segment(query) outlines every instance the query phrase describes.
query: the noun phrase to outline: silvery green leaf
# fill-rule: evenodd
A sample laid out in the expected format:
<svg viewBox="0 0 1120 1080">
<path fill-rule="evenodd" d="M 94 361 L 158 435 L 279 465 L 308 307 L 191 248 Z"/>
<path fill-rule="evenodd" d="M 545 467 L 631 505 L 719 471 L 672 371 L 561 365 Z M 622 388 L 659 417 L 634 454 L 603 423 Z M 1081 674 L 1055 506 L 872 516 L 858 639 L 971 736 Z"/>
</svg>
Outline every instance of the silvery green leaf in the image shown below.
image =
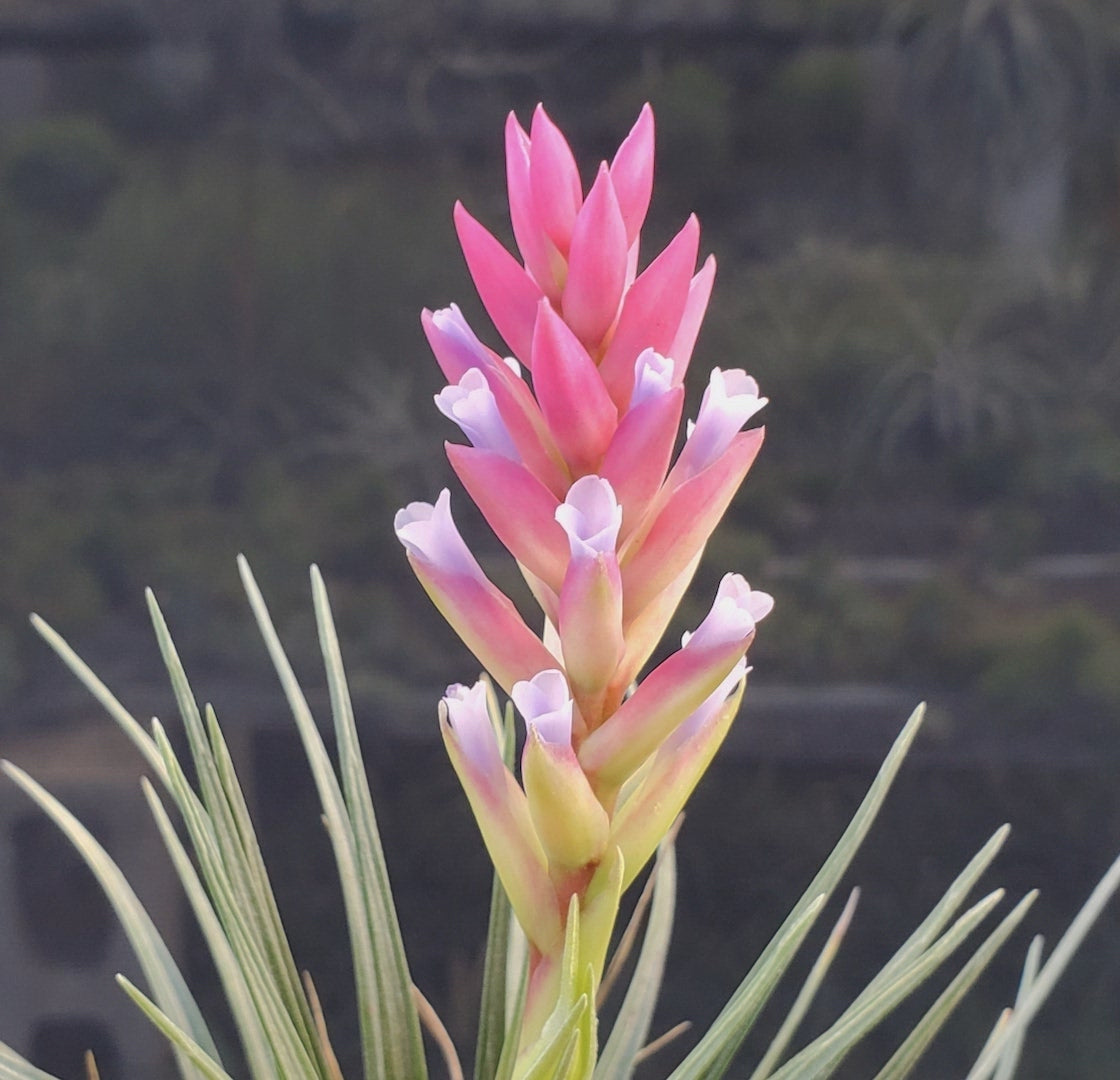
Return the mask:
<svg viewBox="0 0 1120 1080">
<path fill-rule="evenodd" d="M 244 972 L 284 1074 L 327 1077 L 329 1071 L 274 897 L 250 817 L 223 736 L 211 707 L 207 707 L 205 724 L 168 627 L 151 589 L 145 595 L 158 646 L 170 679 L 198 777 L 202 804 L 188 784 L 172 748 L 157 726 L 153 731 L 178 804 L 200 856 L 200 864 L 212 896 L 223 901 L 221 919 Z"/>
<path fill-rule="evenodd" d="M 140 991 L 123 975 L 117 975 L 117 981 L 128 995 L 172 1044 L 177 1053 L 187 1058 L 205 1080 L 233 1080 L 216 1061 L 147 997 Z"/>
<path fill-rule="evenodd" d="M 923 921 L 852 1003 L 851 1007 L 855 1007 L 876 994 L 881 987 L 889 982 L 927 949 L 937 938 L 962 905 L 973 888 L 1000 851 L 1010 832 L 1009 825 L 1002 825 L 969 862 Z"/>
<path fill-rule="evenodd" d="M 232 948 L 211 902 L 193 864 L 155 790 L 150 783 L 143 780 L 144 792 L 159 830 L 181 881 L 212 958 L 235 1022 L 251 1075 L 256 1080 L 268 1080 L 276 1072 L 268 1036 L 262 1024 L 247 983 L 244 970 Z"/>
<path fill-rule="evenodd" d="M 594 1073 L 595 1080 L 628 1080 L 633 1074 L 636 1057 L 647 1040 L 654 1011 L 661 988 L 665 963 L 671 936 L 676 896 L 676 860 L 673 842 L 669 838 L 660 848 L 653 872 L 655 879 L 653 898 L 640 954 L 623 1001 Z"/>
<path fill-rule="evenodd" d="M 0 1042 L 0 1080 L 59 1080 L 55 1076 L 36 1067 L 22 1057 L 6 1044 Z"/>
<path fill-rule="evenodd" d="M 589 1008 L 589 1000 L 586 995 L 581 995 L 567 1010 L 563 1015 L 558 1015 L 555 1023 L 537 1049 L 536 1055 L 520 1074 L 520 1080 L 569 1080 L 569 1075 L 578 1052 L 581 1026 L 585 1024 Z"/>
<path fill-rule="evenodd" d="M 379 951 L 378 946 L 400 940 L 378 845 L 363 806 L 348 805 L 307 702 L 278 637 L 263 598 L 244 557 L 238 559 L 243 585 L 296 723 L 323 808 L 324 816 L 339 872 L 350 938 L 366 1080 L 422 1080 L 427 1075 L 418 1019 L 402 950 Z M 332 704 L 336 710 L 350 708 L 342 673 L 324 594 L 318 589 L 317 620 L 332 689 Z M 350 754 L 343 767 L 352 785 L 359 763 Z M 352 725 L 352 718 L 336 716 L 336 724 Z"/>
<path fill-rule="evenodd" d="M 1024 999 L 1018 1003 L 1010 1021 L 994 1039 L 990 1040 L 968 1075 L 967 1080 L 988 1080 L 999 1063 L 1006 1047 L 1023 1033 L 1044 1003 L 1074 954 L 1105 907 L 1120 886 L 1120 856 L 1106 872 L 1075 917 L 1033 982 Z"/>
<path fill-rule="evenodd" d="M 788 1013 L 762 1059 L 752 1074 L 750 1080 L 765 1080 L 777 1065 L 809 1008 L 839 950 L 841 943 L 853 916 L 859 896 L 859 889 L 853 889 L 843 910 Z"/>
<path fill-rule="evenodd" d="M 1037 896 L 1036 891 L 1025 896 L 988 937 L 940 995 L 885 1066 L 877 1075 L 875 1080 L 904 1080 L 918 1062 L 930 1044 L 975 982 L 988 966 L 1009 935 L 1016 929 Z"/>
<path fill-rule="evenodd" d="M 1040 966 L 1044 941 L 1042 935 L 1036 935 L 1032 940 L 1027 952 L 1016 998 L 1015 1009 L 1020 1009 L 1037 977 Z M 1020 1028 L 1018 1032 L 1008 1040 L 1002 1053 L 994 1080 L 1012 1080 L 1021 1054 L 1026 1032 L 1026 1028 Z"/>
<path fill-rule="evenodd" d="M 952 927 L 915 961 L 858 1007 L 850 1006 L 831 1027 L 810 1043 L 772 1075 L 772 1080 L 799 1080 L 803 1077 L 825 1078 L 831 1074 L 854 1045 L 942 965 L 1003 898 L 1003 890 L 996 890 L 981 900 L 956 920 Z"/>
<path fill-rule="evenodd" d="M 386 1068 L 390 1076 L 419 1080 L 427 1074 L 418 1016 L 411 991 L 411 980 L 358 737 L 352 703 L 326 589 L 317 566 L 311 566 L 312 591 L 321 650 L 327 674 L 345 806 L 352 835 L 361 888 L 362 908 L 348 914 L 348 920 L 365 917 L 370 927 L 371 952 L 361 958 L 363 964 L 372 961 L 373 970 L 362 978 L 367 982 L 371 975 L 375 996 L 368 1004 L 377 1015 L 367 1023 L 379 1025 Z"/>
<path fill-rule="evenodd" d="M 218 1059 L 217 1050 L 195 1001 L 159 933 L 122 873 L 103 848 L 74 816 L 57 800 L 21 769 L 6 760 L 2 768 L 40 807 L 60 828 L 96 877 L 112 906 L 129 941 L 156 1000 L 165 1013 L 214 1059 Z M 177 1050 L 177 1063 L 184 1080 L 194 1080 L 201 1075 L 188 1058 Z"/>
<path fill-rule="evenodd" d="M 819 911 L 847 869 L 871 826 L 921 725 L 925 712 L 925 705 L 918 705 L 889 752 L 852 820 L 815 877 L 712 1026 L 672 1076 L 670 1080 L 716 1080 L 725 1075 L 743 1041 L 812 922 L 811 915 Z M 783 962 L 778 962 L 779 951 Z"/>
</svg>

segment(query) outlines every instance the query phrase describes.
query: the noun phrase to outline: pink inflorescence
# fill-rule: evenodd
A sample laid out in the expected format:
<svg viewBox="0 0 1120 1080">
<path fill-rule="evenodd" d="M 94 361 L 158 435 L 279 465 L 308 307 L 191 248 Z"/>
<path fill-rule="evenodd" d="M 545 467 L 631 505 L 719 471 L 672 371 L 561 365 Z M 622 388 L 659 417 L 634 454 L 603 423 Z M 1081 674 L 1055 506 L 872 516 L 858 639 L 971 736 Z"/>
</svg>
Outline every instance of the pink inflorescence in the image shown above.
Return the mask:
<svg viewBox="0 0 1120 1080">
<path fill-rule="evenodd" d="M 632 880 L 672 821 L 722 739 L 734 710 L 724 707 L 745 679 L 747 648 L 773 602 L 735 573 L 725 576 L 709 615 L 675 652 L 637 682 L 695 572 L 703 549 L 758 454 L 764 430 L 742 428 L 765 403 L 754 380 L 740 369 L 715 369 L 675 461 L 684 397 L 683 383 L 714 279 L 713 257 L 696 270 L 700 229 L 694 216 L 639 273 L 640 232 L 649 204 L 653 179 L 654 117 L 648 104 L 609 165 L 602 162 L 586 195 L 568 142 L 539 105 L 527 134 L 511 113 L 505 130 L 509 205 L 520 262 L 460 204 L 453 218 L 478 293 L 511 355 L 504 357 L 481 342 L 456 306 L 421 315 L 425 333 L 448 383 L 435 402 L 468 441 L 446 444 L 449 460 L 464 488 L 518 564 L 544 615 L 544 634 L 533 631 L 509 599 L 486 576 L 455 528 L 448 495 L 400 510 L 395 525 L 418 579 L 491 677 L 515 701 L 527 725 L 520 785 L 499 761 L 483 692 L 451 687 L 441 711 L 445 740 L 518 916 L 540 953 L 556 949 L 568 899 L 583 895 L 608 852 L 625 859 L 624 881 Z"/>
</svg>

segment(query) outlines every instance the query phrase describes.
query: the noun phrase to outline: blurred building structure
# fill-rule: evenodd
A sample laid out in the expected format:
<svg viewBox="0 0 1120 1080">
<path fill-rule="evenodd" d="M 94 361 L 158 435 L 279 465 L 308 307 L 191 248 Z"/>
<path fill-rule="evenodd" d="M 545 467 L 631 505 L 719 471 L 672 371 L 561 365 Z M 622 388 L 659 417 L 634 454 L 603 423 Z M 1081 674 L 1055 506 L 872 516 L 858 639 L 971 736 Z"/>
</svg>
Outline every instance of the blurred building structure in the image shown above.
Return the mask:
<svg viewBox="0 0 1120 1080">
<path fill-rule="evenodd" d="M 130 1074 L 157 1077 L 169 1075 L 173 1064 L 167 1043 L 114 982 L 117 972 L 137 977 L 137 965 L 129 942 L 98 884 L 55 824 L 10 781 L 0 786 L 0 1013 L 4 1041 L 46 1070 L 61 1076 L 79 1076 L 85 1050 L 92 1050 L 104 1078 Z M 102 722 L 61 731 L 5 739 L 4 755 L 24 768 L 88 828 L 132 884 L 170 949 L 182 956 L 185 928 L 182 893 L 138 784 L 136 758 Z"/>
</svg>

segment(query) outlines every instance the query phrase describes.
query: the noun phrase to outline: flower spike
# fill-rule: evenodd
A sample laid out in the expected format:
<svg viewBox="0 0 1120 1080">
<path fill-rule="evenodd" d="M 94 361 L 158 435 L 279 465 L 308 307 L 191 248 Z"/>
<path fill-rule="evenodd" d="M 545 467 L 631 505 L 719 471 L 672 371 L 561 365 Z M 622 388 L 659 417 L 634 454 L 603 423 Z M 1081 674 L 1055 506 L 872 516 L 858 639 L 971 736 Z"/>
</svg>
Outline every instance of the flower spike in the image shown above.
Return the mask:
<svg viewBox="0 0 1120 1080">
<path fill-rule="evenodd" d="M 675 463 L 685 378 L 712 288 L 716 264 L 710 255 L 697 270 L 700 225 L 692 215 L 661 253 L 640 267 L 641 234 L 653 186 L 654 117 L 647 104 L 609 164 L 601 163 L 586 194 L 569 143 L 540 105 L 526 130 L 511 113 L 504 127 L 509 213 L 520 261 L 459 204 L 454 211 L 460 242 L 482 303 L 516 359 L 503 359 L 479 340 L 456 307 L 422 314 L 424 330 L 449 384 L 436 397 L 437 408 L 460 427 L 469 444 L 447 443 L 450 465 L 502 544 L 514 557 L 544 618 L 540 637 L 485 575 L 453 526 L 446 490 L 435 505 L 412 503 L 397 515 L 397 530 L 415 572 L 448 621 L 515 703 L 526 724 L 520 785 L 498 756 L 493 720 L 484 716 L 477 691 L 452 687 L 439 710 L 447 748 L 517 916 L 531 942 L 526 1000 L 512 1080 L 555 1072 L 588 1077 L 595 1066 L 595 996 L 623 887 L 630 883 L 664 836 L 723 739 L 744 693 L 747 649 L 773 601 L 736 574 L 725 575 L 708 615 L 675 652 L 640 677 L 696 571 L 708 540 L 762 447 L 764 431 L 742 428 L 765 403 L 754 380 L 739 368 L 716 369 Z M 556 1042 L 576 1004 L 578 985 L 590 1020 L 567 1047 Z"/>
</svg>

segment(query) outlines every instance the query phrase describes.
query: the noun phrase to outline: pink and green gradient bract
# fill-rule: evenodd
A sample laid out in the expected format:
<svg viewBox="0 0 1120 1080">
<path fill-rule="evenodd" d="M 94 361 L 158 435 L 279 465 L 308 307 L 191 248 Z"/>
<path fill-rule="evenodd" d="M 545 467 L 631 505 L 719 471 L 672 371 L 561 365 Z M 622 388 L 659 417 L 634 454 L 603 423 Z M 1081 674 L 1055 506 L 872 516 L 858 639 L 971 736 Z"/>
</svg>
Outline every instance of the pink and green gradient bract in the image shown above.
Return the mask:
<svg viewBox="0 0 1120 1080">
<path fill-rule="evenodd" d="M 523 574 L 544 615 L 539 635 L 486 575 L 455 528 L 447 489 L 432 504 L 415 502 L 398 512 L 394 525 L 420 583 L 496 684 L 511 697 L 526 724 L 519 782 L 501 761 L 493 701 L 484 684 L 450 686 L 439 711 L 448 751 L 530 949 L 529 987 L 521 1046 L 528 1055 L 556 1005 L 569 921 L 579 913 L 579 960 L 598 980 L 622 890 L 634 879 L 665 835 L 729 729 L 744 689 L 747 649 L 773 601 L 734 572 L 724 576 L 709 614 L 668 658 L 640 677 L 695 572 L 702 551 L 758 454 L 764 430 L 742 428 L 767 401 L 744 370 L 716 368 L 674 461 L 683 407 L 683 383 L 716 271 L 712 256 L 697 269 L 699 225 L 691 216 L 665 249 L 641 266 L 640 235 L 653 187 L 654 117 L 648 104 L 610 163 L 601 163 L 586 195 L 568 142 L 539 105 L 527 133 L 511 113 L 505 130 L 509 205 L 520 262 L 460 204 L 454 222 L 476 289 L 511 356 L 484 345 L 455 306 L 421 315 L 425 333 L 448 383 L 435 402 L 468 441 L 446 445 L 453 470 Z"/>
</svg>

